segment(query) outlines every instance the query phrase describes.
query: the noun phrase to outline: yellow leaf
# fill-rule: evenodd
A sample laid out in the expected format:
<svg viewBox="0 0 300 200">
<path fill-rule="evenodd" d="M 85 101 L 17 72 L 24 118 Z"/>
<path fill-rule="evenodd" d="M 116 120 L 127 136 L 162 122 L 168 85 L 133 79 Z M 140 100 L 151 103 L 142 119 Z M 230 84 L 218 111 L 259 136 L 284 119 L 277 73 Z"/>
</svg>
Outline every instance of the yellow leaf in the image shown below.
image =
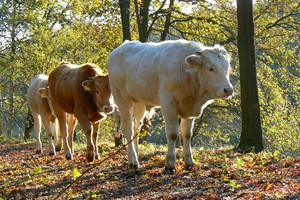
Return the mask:
<svg viewBox="0 0 300 200">
<path fill-rule="evenodd" d="M 5 181 L 6 179 L 2 176 L 0 176 L 0 181 Z"/>
<path fill-rule="evenodd" d="M 267 183 L 266 187 L 265 185 L 265 190 L 268 190 L 272 188 L 273 186 L 273 184 Z"/>
<path fill-rule="evenodd" d="M 42 172 L 42 168 L 40 166 L 36 166 L 35 169 L 35 175 L 43 173 Z"/>
<path fill-rule="evenodd" d="M 81 177 L 81 175 L 77 168 L 74 167 L 72 170 L 73 172 L 73 179 L 76 180 L 80 175 Z"/>
<path fill-rule="evenodd" d="M 223 181 L 224 182 L 229 182 L 229 178 L 228 175 L 222 175 Z"/>
</svg>

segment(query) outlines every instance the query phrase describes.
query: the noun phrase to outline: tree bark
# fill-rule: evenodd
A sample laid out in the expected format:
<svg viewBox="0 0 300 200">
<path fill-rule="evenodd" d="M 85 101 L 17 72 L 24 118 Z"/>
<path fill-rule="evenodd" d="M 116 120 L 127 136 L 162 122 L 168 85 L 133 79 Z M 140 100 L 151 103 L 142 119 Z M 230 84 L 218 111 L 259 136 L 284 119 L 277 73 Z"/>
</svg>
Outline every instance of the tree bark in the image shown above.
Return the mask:
<svg viewBox="0 0 300 200">
<path fill-rule="evenodd" d="M 242 131 L 238 147 L 241 151 L 246 152 L 254 151 L 258 152 L 263 150 L 263 144 L 261 124 L 260 115 L 260 110 L 257 85 L 256 68 L 254 38 L 253 6 L 252 4 L 252 0 L 238 0 L 237 3 L 238 32 L 238 48 L 240 71 L 241 97 L 242 123 Z"/>
<path fill-rule="evenodd" d="M 164 25 L 164 29 L 161 36 L 161 41 L 167 40 L 166 39 L 167 35 L 169 30 L 169 28 L 171 24 L 171 18 L 173 10 L 174 4 L 174 0 L 170 0 L 169 5 L 168 12 L 166 16 L 165 24 Z"/>
<path fill-rule="evenodd" d="M 2 92 L 2 88 L 0 88 L 1 92 L 0 90 L 0 135 L 4 135 L 3 132 L 4 131 L 3 128 L 3 113 L 4 109 L 2 108 L 4 108 L 3 103 Z"/>
<path fill-rule="evenodd" d="M 130 0 L 119 0 L 119 4 L 121 12 L 122 27 L 123 33 L 123 41 L 127 40 L 131 40 L 130 23 L 130 15 L 129 11 L 130 5 Z"/>
<path fill-rule="evenodd" d="M 9 98 L 8 96 L 9 104 L 9 112 L 7 132 L 7 136 L 10 138 L 12 135 L 13 124 L 14 114 L 14 68 L 13 63 L 15 59 L 16 51 L 16 25 L 17 27 L 16 18 L 16 8 L 17 10 L 16 0 L 13 1 L 12 20 L 11 39 L 11 57 L 9 66 L 10 70 L 9 77 L 10 80 L 9 85 Z"/>
<path fill-rule="evenodd" d="M 138 1 L 136 0 L 135 1 L 135 8 L 137 17 L 137 21 L 139 32 L 139 40 L 142 42 L 147 42 L 148 36 L 148 20 L 149 8 L 151 0 L 143 0 L 142 2 L 142 6 L 141 4 L 139 9 Z"/>
<path fill-rule="evenodd" d="M 28 109 L 26 120 L 25 124 L 24 133 L 24 139 L 25 141 L 30 138 L 30 134 L 32 131 L 34 124 L 33 116 L 31 114 L 30 109 Z"/>
</svg>

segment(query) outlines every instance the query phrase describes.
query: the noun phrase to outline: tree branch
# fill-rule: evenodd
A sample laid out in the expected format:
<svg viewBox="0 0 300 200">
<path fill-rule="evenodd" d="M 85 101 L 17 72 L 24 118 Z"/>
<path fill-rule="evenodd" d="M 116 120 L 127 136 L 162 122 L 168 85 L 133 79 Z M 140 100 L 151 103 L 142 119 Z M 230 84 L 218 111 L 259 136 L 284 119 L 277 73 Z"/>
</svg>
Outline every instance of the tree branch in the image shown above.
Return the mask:
<svg viewBox="0 0 300 200">
<path fill-rule="evenodd" d="M 267 29 L 273 28 L 274 27 L 278 25 L 279 23 L 287 18 L 291 17 L 292 16 L 296 16 L 300 14 L 298 13 L 293 13 L 297 11 L 298 11 L 298 10 L 300 6 L 300 2 L 295 9 L 288 14 L 284 16 L 283 17 L 278 19 L 272 24 L 267 25 L 266 28 Z"/>
</svg>

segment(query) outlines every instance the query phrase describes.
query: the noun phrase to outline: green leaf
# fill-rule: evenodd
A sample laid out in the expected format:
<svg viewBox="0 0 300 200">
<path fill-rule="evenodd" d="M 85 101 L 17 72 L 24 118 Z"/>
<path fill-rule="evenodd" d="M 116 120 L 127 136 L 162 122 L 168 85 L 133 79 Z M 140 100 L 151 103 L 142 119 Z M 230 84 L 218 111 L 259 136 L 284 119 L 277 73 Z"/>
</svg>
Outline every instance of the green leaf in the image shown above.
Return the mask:
<svg viewBox="0 0 300 200">
<path fill-rule="evenodd" d="M 73 167 L 75 168 L 72 169 L 73 175 L 74 182 L 78 177 L 82 176 L 81 175 L 77 168 Z"/>
<path fill-rule="evenodd" d="M 43 173 L 42 172 L 42 168 L 40 166 L 36 166 L 35 169 L 35 175 Z"/>
<path fill-rule="evenodd" d="M 100 172 L 96 175 L 101 179 L 105 179 L 105 177 L 104 173 Z"/>
<path fill-rule="evenodd" d="M 45 177 L 41 177 L 40 180 L 42 182 L 46 182 L 47 180 L 47 178 Z"/>
<path fill-rule="evenodd" d="M 232 188 L 237 189 L 235 188 L 240 188 L 241 186 L 241 184 L 237 184 L 234 180 L 230 180 L 230 184 Z"/>
<path fill-rule="evenodd" d="M 117 181 L 118 179 L 118 177 L 116 176 L 114 176 L 110 179 L 113 181 Z"/>
<path fill-rule="evenodd" d="M 275 150 L 273 154 L 273 157 L 278 160 L 280 155 L 280 152 L 277 150 Z"/>
</svg>

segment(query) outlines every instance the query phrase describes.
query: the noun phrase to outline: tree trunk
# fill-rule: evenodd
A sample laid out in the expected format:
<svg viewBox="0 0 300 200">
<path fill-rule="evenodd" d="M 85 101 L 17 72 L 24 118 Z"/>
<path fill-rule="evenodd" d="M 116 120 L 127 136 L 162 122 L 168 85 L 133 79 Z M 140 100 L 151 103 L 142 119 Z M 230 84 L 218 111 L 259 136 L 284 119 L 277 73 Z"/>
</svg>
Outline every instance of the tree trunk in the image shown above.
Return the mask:
<svg viewBox="0 0 300 200">
<path fill-rule="evenodd" d="M 123 35 L 123 41 L 127 40 L 131 40 L 130 24 L 130 20 L 129 15 L 130 15 L 129 11 L 130 5 L 130 0 L 119 0 L 119 4 L 121 12 L 122 25 Z"/>
<path fill-rule="evenodd" d="M 138 2 L 139 1 L 135 0 L 135 8 L 137 17 L 137 21 L 139 32 L 139 40 L 142 42 L 147 42 L 148 36 L 148 20 L 149 8 L 151 0 L 144 0 L 142 5 L 140 6 L 140 10 L 138 6 Z"/>
<path fill-rule="evenodd" d="M 9 96 L 8 101 L 9 99 L 9 112 L 7 134 L 8 137 L 10 138 L 12 134 L 13 125 L 14 111 L 14 68 L 13 63 L 15 58 L 16 52 L 16 28 L 17 24 L 16 23 L 16 11 L 17 7 L 16 4 L 16 0 L 13 1 L 12 20 L 11 39 L 11 57 L 9 66 L 10 70 L 9 79 L 10 79 L 9 86 L 9 93 L 8 91 Z"/>
<path fill-rule="evenodd" d="M 171 25 L 171 17 L 173 10 L 174 4 L 174 0 L 170 0 L 169 5 L 168 13 L 167 13 L 165 22 L 164 27 L 164 29 L 161 36 L 161 41 L 167 40 L 166 39 L 170 25 Z"/>
<path fill-rule="evenodd" d="M 252 4 L 252 0 L 238 0 L 237 3 L 238 32 L 238 49 L 240 69 L 241 98 L 242 122 L 242 131 L 240 141 L 238 147 L 241 151 L 246 152 L 253 151 L 258 152 L 263 150 L 263 144 L 261 124 L 260 115 L 260 110 L 258 94 L 256 72 L 255 50 L 254 45 L 254 28 Z"/>
<path fill-rule="evenodd" d="M 0 91 L 0 135 L 3 135 L 3 130 L 4 132 L 3 127 L 3 115 L 2 117 L 3 114 L 3 109 L 4 111 L 3 107 L 4 109 L 3 105 L 3 101 L 2 94 Z M 1 91 L 1 87 L 0 89 Z"/>
<path fill-rule="evenodd" d="M 25 124 L 24 133 L 24 139 L 25 141 L 30 138 L 30 135 L 32 131 L 34 124 L 33 116 L 31 114 L 30 109 L 28 109 L 26 120 Z"/>
</svg>

